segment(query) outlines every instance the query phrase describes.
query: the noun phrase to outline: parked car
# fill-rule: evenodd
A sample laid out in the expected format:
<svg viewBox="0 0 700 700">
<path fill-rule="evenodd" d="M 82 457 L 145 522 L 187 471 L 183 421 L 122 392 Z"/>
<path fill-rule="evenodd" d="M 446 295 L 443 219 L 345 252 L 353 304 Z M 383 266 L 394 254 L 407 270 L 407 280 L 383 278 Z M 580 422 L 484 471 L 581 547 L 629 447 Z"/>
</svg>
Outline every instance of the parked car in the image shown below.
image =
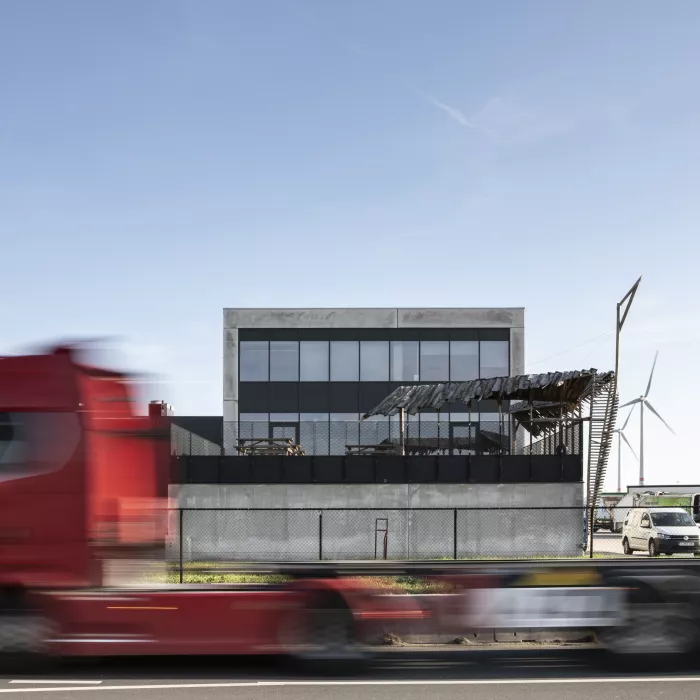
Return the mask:
<svg viewBox="0 0 700 700">
<path fill-rule="evenodd" d="M 622 546 L 625 554 L 631 554 L 635 551 L 647 551 L 651 557 L 662 553 L 668 555 L 676 553 L 693 553 L 697 556 L 700 552 L 700 532 L 693 519 L 684 508 L 676 507 L 662 508 L 634 509 L 629 511 L 622 528 Z"/>
</svg>

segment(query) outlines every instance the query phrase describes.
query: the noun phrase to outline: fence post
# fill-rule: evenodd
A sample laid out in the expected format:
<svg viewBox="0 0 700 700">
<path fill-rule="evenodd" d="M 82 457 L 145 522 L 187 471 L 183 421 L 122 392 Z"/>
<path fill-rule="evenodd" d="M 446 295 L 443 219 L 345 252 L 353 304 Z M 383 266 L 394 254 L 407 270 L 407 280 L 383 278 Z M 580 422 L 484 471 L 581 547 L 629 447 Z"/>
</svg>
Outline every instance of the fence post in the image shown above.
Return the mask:
<svg viewBox="0 0 700 700">
<path fill-rule="evenodd" d="M 594 558 L 594 526 L 595 522 L 596 506 L 594 505 L 591 509 L 589 516 L 588 526 L 590 530 L 590 549 L 589 558 Z"/>
<path fill-rule="evenodd" d="M 184 511 L 181 507 L 179 510 L 179 583 L 182 584 L 184 576 L 183 557 L 183 533 Z"/>
<path fill-rule="evenodd" d="M 455 507 L 453 517 L 453 559 L 456 561 L 458 553 L 457 532 L 457 525 L 458 511 Z"/>
<path fill-rule="evenodd" d="M 323 560 L 323 512 L 319 510 L 319 550 L 318 554 L 319 556 L 319 560 Z"/>
</svg>

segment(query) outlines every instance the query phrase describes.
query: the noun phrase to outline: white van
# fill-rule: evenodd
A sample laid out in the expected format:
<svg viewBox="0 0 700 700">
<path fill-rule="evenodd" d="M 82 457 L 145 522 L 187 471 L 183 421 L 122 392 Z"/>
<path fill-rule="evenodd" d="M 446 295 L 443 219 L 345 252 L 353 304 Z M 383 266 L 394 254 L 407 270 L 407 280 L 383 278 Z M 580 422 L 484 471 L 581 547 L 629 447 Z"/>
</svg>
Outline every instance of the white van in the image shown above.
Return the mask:
<svg viewBox="0 0 700 700">
<path fill-rule="evenodd" d="M 656 507 L 650 508 L 630 509 L 624 522 L 622 530 L 622 546 L 625 554 L 631 554 L 635 551 L 647 551 L 651 557 L 662 553 L 670 555 L 683 552 L 700 554 L 700 531 L 692 518 L 685 509 L 678 507 Z"/>
</svg>

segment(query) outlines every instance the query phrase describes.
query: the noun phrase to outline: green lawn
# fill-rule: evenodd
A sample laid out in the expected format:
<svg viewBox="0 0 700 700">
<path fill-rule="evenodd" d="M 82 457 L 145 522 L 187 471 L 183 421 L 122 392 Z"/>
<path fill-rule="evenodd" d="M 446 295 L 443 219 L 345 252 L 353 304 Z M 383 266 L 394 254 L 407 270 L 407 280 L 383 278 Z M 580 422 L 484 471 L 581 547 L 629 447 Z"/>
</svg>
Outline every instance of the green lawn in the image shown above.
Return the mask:
<svg viewBox="0 0 700 700">
<path fill-rule="evenodd" d="M 292 580 L 292 577 L 278 574 L 235 573 L 221 569 L 228 566 L 232 567 L 239 566 L 243 568 L 245 564 L 234 562 L 187 562 L 184 569 L 183 583 L 206 584 L 276 584 Z M 399 592 L 424 593 L 432 593 L 450 591 L 451 585 L 415 576 L 364 576 L 359 578 L 376 587 Z M 145 582 L 176 584 L 181 580 L 177 564 L 171 564 L 166 573 L 147 576 Z M 536 560 L 541 562 L 568 560 L 575 561 L 589 559 L 588 554 L 577 557 L 527 557 L 508 559 L 513 562 L 520 561 Z M 458 561 L 471 562 L 480 562 L 502 560 L 498 557 L 481 557 Z M 613 558 L 617 556 L 603 553 L 594 553 L 594 559 Z M 444 557 L 433 561 L 454 561 L 450 558 Z"/>
</svg>

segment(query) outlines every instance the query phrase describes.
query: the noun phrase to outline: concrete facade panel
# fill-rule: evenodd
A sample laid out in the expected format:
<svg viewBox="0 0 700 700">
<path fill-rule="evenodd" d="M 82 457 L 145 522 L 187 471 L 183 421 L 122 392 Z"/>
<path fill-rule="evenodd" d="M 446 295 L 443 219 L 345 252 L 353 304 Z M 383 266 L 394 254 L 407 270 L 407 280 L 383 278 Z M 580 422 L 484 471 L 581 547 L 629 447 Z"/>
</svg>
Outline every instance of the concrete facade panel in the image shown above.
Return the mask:
<svg viewBox="0 0 700 700">
<path fill-rule="evenodd" d="M 489 328 L 496 327 L 500 328 L 519 327 L 524 326 L 524 308 L 445 308 L 441 309 L 398 309 L 398 328 L 471 328 Z"/>
<path fill-rule="evenodd" d="M 281 308 L 277 309 L 224 309 L 224 328 L 388 328 L 397 328 L 397 310 L 382 308 L 358 309 L 290 309 Z"/>
<path fill-rule="evenodd" d="M 238 399 L 238 329 L 224 329 L 224 335 L 223 358 L 223 395 L 224 401 Z"/>
<path fill-rule="evenodd" d="M 511 328 L 510 335 L 510 359 L 511 375 L 525 374 L 525 333 L 523 327 Z"/>
</svg>

